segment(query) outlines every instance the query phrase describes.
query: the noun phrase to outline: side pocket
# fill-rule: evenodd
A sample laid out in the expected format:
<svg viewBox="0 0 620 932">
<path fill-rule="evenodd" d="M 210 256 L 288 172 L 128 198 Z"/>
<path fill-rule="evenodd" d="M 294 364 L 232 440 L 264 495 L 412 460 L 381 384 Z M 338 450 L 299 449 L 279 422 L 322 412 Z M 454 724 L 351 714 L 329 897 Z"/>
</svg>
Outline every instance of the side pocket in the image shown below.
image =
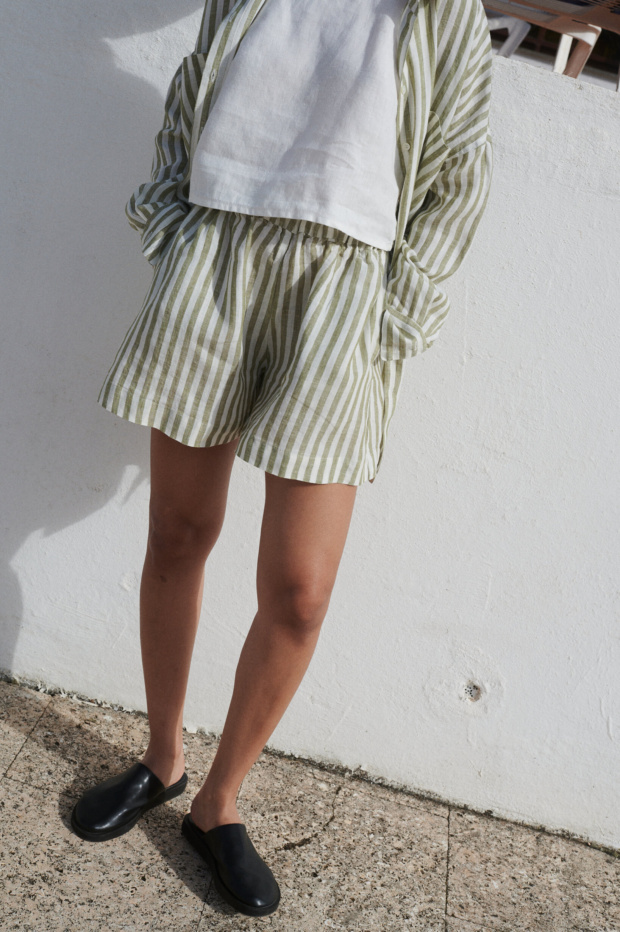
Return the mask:
<svg viewBox="0 0 620 932">
<path fill-rule="evenodd" d="M 218 209 L 199 205 L 188 204 L 189 209 L 182 218 L 167 228 L 165 237 L 161 242 L 155 258 L 151 264 L 157 269 L 176 251 L 178 244 L 182 250 L 186 240 L 185 233 L 189 226 L 194 226 L 193 235 L 195 235 L 199 226 L 207 221 L 208 216 Z"/>
<path fill-rule="evenodd" d="M 152 215 L 143 232 L 142 239 L 142 252 L 151 265 L 155 266 L 162 260 L 170 247 L 178 231 L 191 211 L 191 205 L 184 206 L 183 202 L 167 205 Z"/>
</svg>

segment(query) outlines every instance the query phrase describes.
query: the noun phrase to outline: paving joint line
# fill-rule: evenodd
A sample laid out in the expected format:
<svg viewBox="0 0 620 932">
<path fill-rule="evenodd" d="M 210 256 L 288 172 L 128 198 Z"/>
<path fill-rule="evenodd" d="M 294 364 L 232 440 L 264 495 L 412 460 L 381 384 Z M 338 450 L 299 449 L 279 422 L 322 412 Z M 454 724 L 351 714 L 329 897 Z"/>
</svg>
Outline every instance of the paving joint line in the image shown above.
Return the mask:
<svg viewBox="0 0 620 932">
<path fill-rule="evenodd" d="M 449 891 L 450 850 L 450 835 L 451 823 L 452 809 L 450 806 L 448 810 L 447 827 L 447 844 L 446 867 L 445 890 L 445 900 L 444 923 L 444 932 L 448 932 L 448 913 Z"/>
</svg>

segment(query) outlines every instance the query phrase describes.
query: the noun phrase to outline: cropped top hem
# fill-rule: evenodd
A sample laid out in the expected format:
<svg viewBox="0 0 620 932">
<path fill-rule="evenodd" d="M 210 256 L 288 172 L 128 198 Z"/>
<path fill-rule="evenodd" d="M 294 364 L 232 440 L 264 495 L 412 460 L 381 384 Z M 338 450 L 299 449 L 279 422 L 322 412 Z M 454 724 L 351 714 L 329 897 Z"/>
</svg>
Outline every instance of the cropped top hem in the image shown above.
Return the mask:
<svg viewBox="0 0 620 932">
<path fill-rule="evenodd" d="M 375 222 L 368 226 L 363 215 L 356 214 L 345 207 L 339 206 L 337 210 L 313 201 L 306 203 L 295 200 L 294 204 L 286 200 L 280 200 L 272 195 L 266 201 L 246 204 L 236 200 L 219 199 L 193 185 L 189 199 L 191 204 L 260 216 L 307 220 L 333 227 L 367 245 L 387 251 L 392 249 L 395 239 L 396 218 L 394 222 L 394 231 L 391 236 L 381 237 L 377 235 L 377 226 Z"/>
<path fill-rule="evenodd" d="M 189 200 L 193 203 L 271 216 L 305 219 L 331 226 L 368 245 L 390 251 L 396 239 L 398 202 L 404 179 L 398 148 L 399 81 L 397 32 L 407 0 L 268 0 L 250 23 L 215 78 L 207 118 L 197 141 L 191 164 Z"/>
</svg>

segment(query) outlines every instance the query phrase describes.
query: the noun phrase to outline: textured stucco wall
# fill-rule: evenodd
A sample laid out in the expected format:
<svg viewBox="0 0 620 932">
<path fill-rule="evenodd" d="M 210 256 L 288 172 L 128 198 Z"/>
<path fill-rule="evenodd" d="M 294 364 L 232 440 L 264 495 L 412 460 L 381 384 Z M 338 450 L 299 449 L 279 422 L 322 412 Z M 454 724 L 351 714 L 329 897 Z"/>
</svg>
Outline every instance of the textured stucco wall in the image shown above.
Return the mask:
<svg viewBox="0 0 620 932">
<path fill-rule="evenodd" d="M 619 771 L 618 418 L 620 336 L 618 250 L 620 231 L 620 94 L 529 65 L 495 58 L 493 112 L 495 171 L 490 203 L 466 263 L 449 284 L 453 310 L 435 347 L 410 361 L 379 478 L 361 487 L 331 606 L 308 674 L 270 742 L 281 749 L 357 767 L 448 800 L 620 847 Z M 24 677 L 144 710 L 137 616 L 138 584 L 145 542 L 148 489 L 148 432 L 99 410 L 95 398 L 112 356 L 140 305 L 151 274 L 122 210 L 130 192 L 148 176 L 166 88 L 180 58 L 192 49 L 200 14 L 196 0 L 112 0 L 104 5 L 70 0 L 32 0 L 5 12 L 0 35 L 0 74 L 2 85 L 1 279 L 3 284 L 2 385 L 2 546 L 0 666 Z M 264 491 L 263 473 L 237 459 L 224 530 L 208 565 L 204 609 L 193 661 L 185 724 L 219 731 L 223 723 L 239 651 L 255 610 L 255 567 Z"/>
</svg>

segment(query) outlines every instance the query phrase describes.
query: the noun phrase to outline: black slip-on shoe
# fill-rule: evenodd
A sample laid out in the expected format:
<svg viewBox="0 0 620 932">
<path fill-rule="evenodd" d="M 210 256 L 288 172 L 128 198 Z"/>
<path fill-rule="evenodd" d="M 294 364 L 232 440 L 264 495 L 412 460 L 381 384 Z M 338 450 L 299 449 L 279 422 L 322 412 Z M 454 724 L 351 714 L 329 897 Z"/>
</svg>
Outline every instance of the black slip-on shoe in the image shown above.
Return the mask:
<svg viewBox="0 0 620 932">
<path fill-rule="evenodd" d="M 91 841 L 103 841 L 117 837 L 129 831 L 146 811 L 180 794 L 185 790 L 188 780 L 187 771 L 177 782 L 166 788 L 159 778 L 142 762 L 136 762 L 130 768 L 115 776 L 109 778 L 86 791 L 74 806 L 71 816 L 71 825 L 75 833 L 82 838 Z"/>
<path fill-rule="evenodd" d="M 215 827 L 205 832 L 201 830 L 187 812 L 182 823 L 182 833 L 205 860 L 211 872 L 215 887 L 224 900 L 238 911 L 249 916 L 263 916 L 275 912 L 280 900 L 280 889 L 271 870 L 255 848 L 247 833 L 245 825 L 240 823 L 230 823 Z"/>
</svg>

